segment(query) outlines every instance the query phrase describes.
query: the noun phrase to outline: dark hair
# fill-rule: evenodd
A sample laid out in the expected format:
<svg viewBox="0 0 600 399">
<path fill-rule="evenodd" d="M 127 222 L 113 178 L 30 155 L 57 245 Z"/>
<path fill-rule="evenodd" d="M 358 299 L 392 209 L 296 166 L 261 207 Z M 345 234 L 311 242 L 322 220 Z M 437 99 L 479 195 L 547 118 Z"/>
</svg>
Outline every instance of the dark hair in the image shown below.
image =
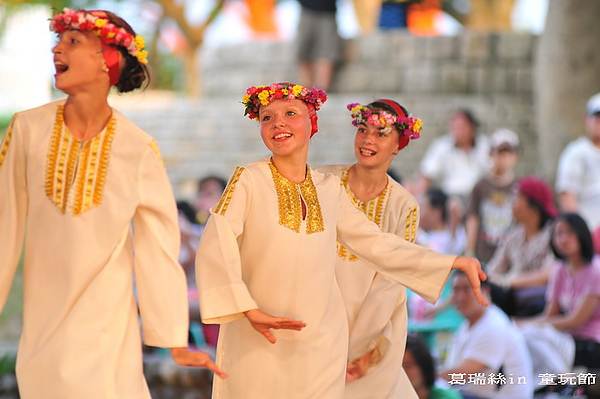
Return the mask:
<svg viewBox="0 0 600 399">
<path fill-rule="evenodd" d="M 146 65 L 142 63 L 135 57 L 128 53 L 127 49 L 122 46 L 116 46 L 122 55 L 125 62 L 118 81 L 115 85 L 119 93 L 126 93 L 142 87 L 145 80 L 146 82 L 144 89 L 150 84 L 150 76 L 149 71 Z M 104 11 L 111 23 L 118 27 L 122 27 L 129 33 L 135 37 L 136 33 L 133 29 L 125 20 L 113 13 L 108 11 Z"/>
<path fill-rule="evenodd" d="M 561 220 L 566 222 L 576 234 L 580 247 L 580 254 L 587 264 L 591 262 L 594 256 L 594 247 L 591 234 L 587 224 L 581 216 L 575 213 L 562 213 L 557 217 L 557 221 Z M 550 242 L 553 253 L 558 259 L 565 260 L 565 256 L 557 250 L 554 244 L 554 237 L 555 233 L 553 230 L 551 242 Z"/>
<path fill-rule="evenodd" d="M 410 333 L 407 335 L 406 346 L 406 351 L 410 351 L 414 358 L 423 376 L 424 382 L 428 389 L 432 388 L 436 380 L 435 365 L 434 359 L 425 340 L 419 335 L 415 333 Z"/>
<path fill-rule="evenodd" d="M 214 181 L 218 183 L 224 191 L 227 185 L 227 181 L 224 179 L 218 176 L 214 175 L 210 175 L 205 177 L 204 177 L 198 181 L 198 183 L 197 187 L 198 191 L 201 191 L 206 183 L 210 181 Z"/>
<path fill-rule="evenodd" d="M 460 108 L 455 110 L 454 115 L 459 114 L 463 115 L 469 122 L 474 128 L 474 131 L 478 129 L 480 125 L 479 121 L 471 110 L 466 108 Z"/>
<path fill-rule="evenodd" d="M 435 209 L 442 209 L 442 220 L 447 223 L 448 217 L 448 212 L 447 205 L 448 195 L 441 189 L 436 187 L 432 187 L 426 192 L 426 196 L 429 200 L 430 206 Z"/>
<path fill-rule="evenodd" d="M 196 213 L 192 206 L 187 201 L 183 200 L 176 201 L 176 205 L 179 213 L 181 213 L 190 223 L 194 223 L 194 224 L 198 223 L 197 219 L 196 218 Z"/>
<path fill-rule="evenodd" d="M 528 204 L 533 208 L 539 212 L 540 216 L 540 222 L 538 228 L 541 229 L 548 223 L 553 221 L 554 219 L 545 209 L 539 202 L 535 200 L 524 194 L 523 195 L 526 199 Z"/>
</svg>

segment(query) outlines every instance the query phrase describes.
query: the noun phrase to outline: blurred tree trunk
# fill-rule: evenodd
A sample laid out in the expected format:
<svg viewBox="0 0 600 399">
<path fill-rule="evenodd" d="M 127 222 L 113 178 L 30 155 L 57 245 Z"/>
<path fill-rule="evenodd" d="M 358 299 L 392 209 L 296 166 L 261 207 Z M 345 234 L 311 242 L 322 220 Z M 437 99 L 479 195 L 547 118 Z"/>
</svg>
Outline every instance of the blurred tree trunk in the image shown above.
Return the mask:
<svg viewBox="0 0 600 399">
<path fill-rule="evenodd" d="M 197 97 L 201 96 L 202 90 L 202 84 L 199 66 L 200 62 L 199 58 L 200 56 L 199 51 L 204 41 L 204 36 L 206 29 L 214 20 L 220 12 L 226 0 L 217 0 L 206 20 L 201 24 L 197 26 L 192 26 L 188 21 L 185 15 L 185 7 L 175 0 L 153 0 L 162 6 L 164 17 L 172 19 L 177 25 L 188 42 L 188 46 L 184 55 L 184 69 L 186 84 L 186 94 L 192 97 Z"/>
<path fill-rule="evenodd" d="M 534 70 L 534 91 L 537 111 L 536 122 L 539 140 L 538 145 L 542 176 L 551 181 L 554 179 L 558 158 L 565 145 L 575 138 L 584 134 L 585 105 L 590 96 L 600 91 L 600 24 L 597 19 L 600 14 L 600 0 L 549 0 L 547 19 L 545 29 L 541 36 L 537 51 L 537 58 Z"/>
</svg>

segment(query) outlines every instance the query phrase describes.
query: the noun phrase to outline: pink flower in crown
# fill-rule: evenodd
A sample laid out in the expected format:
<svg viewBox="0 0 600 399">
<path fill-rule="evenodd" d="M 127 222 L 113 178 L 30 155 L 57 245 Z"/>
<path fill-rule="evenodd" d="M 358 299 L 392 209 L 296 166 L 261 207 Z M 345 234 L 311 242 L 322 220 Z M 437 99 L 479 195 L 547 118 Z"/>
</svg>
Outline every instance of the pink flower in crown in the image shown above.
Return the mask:
<svg viewBox="0 0 600 399">
<path fill-rule="evenodd" d="M 129 48 L 131 45 L 133 41 L 133 37 L 123 29 L 121 28 L 123 30 L 121 30 L 117 33 L 116 38 L 117 42 L 120 42 L 121 45 L 127 48 Z"/>
<path fill-rule="evenodd" d="M 370 124 L 375 126 L 379 126 L 380 123 L 378 115 L 374 114 L 371 114 L 367 116 L 367 124 Z"/>
</svg>

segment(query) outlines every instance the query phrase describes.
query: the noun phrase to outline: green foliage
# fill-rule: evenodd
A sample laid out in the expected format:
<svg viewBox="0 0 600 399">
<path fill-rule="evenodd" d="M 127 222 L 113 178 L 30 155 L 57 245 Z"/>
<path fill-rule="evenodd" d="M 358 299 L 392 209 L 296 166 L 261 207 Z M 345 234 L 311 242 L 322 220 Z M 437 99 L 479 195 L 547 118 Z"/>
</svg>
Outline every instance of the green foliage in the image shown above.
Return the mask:
<svg viewBox="0 0 600 399">
<path fill-rule="evenodd" d="M 0 114 L 0 138 L 4 135 L 7 128 L 10 122 L 12 115 L 4 115 Z"/>
<path fill-rule="evenodd" d="M 11 373 L 15 371 L 16 363 L 16 356 L 12 354 L 7 354 L 1 357 L 0 358 L 0 377 L 6 374 Z"/>
<path fill-rule="evenodd" d="M 184 64 L 181 58 L 168 53 L 157 53 L 154 61 L 155 68 L 152 74 L 152 87 L 156 89 L 181 91 L 185 91 L 185 83 Z"/>
</svg>

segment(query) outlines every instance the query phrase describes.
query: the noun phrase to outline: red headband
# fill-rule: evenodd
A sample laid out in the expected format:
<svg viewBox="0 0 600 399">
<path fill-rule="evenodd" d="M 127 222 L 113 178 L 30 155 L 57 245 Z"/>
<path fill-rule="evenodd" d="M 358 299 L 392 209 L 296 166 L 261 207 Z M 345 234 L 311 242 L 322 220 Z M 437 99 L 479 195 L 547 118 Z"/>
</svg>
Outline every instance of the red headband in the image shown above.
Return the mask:
<svg viewBox="0 0 600 399">
<path fill-rule="evenodd" d="M 121 74 L 120 65 L 121 53 L 116 47 L 108 45 L 102 42 L 102 54 L 106 64 L 108 71 L 110 82 L 110 87 L 118 83 L 120 78 L 120 72 Z"/>
<path fill-rule="evenodd" d="M 394 101 L 386 99 L 380 99 L 375 101 L 376 102 L 384 103 L 389 106 L 395 111 L 397 115 L 405 118 L 408 117 L 402 108 Z M 401 150 L 406 147 L 409 143 L 410 137 L 400 133 L 399 141 L 398 150 Z"/>
<path fill-rule="evenodd" d="M 310 136 L 312 139 L 312 137 L 318 130 L 318 118 L 314 104 L 310 103 L 306 103 L 309 112 L 309 116 L 311 123 L 311 132 Z"/>
</svg>

